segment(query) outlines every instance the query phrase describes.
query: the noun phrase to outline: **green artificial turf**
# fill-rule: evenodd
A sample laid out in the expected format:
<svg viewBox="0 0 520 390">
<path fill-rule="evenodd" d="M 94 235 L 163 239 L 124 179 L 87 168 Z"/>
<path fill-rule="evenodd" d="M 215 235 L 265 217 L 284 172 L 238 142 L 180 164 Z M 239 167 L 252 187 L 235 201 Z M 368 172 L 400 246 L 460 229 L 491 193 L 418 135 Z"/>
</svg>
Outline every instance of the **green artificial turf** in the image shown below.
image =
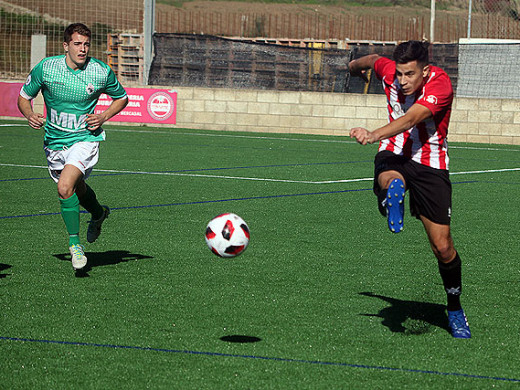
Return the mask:
<svg viewBox="0 0 520 390">
<path fill-rule="evenodd" d="M 453 191 L 452 235 L 463 262 L 463 302 L 474 338 L 466 341 L 451 338 L 444 309 L 445 297 L 434 257 L 421 224 L 407 213 L 404 232 L 392 235 L 377 210 L 371 182 L 375 146 L 362 147 L 345 137 L 212 132 L 200 130 L 107 126 L 107 140 L 101 146 L 100 160 L 88 182 L 102 202 L 113 209 L 98 241 L 87 245 L 85 235 L 89 215 L 81 214 L 82 238 L 90 262 L 85 273 L 74 275 L 54 182 L 48 176 L 42 145 L 42 134 L 20 122 L 1 121 L 0 134 L 0 389 L 46 388 L 203 389 L 240 388 L 305 389 L 444 388 L 510 388 L 520 383 L 518 330 L 520 290 L 517 193 L 520 183 L 520 166 L 519 146 L 450 144 Z M 207 221 L 225 211 L 243 216 L 251 231 L 251 244 L 244 254 L 234 259 L 220 259 L 211 253 L 203 240 Z"/>
</svg>

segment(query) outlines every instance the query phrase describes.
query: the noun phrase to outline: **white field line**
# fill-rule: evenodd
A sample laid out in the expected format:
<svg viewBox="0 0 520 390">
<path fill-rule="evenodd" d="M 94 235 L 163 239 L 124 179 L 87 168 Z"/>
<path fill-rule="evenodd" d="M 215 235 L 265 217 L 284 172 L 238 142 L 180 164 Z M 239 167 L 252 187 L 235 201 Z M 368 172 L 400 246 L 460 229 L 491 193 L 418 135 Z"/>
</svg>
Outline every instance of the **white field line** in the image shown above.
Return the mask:
<svg viewBox="0 0 520 390">
<path fill-rule="evenodd" d="M 358 142 L 352 140 L 343 140 L 343 138 L 348 136 L 337 136 L 338 139 L 314 139 L 310 138 L 304 139 L 296 138 L 280 137 L 258 136 L 252 136 L 232 134 L 207 133 L 171 132 L 167 131 L 153 130 L 113 129 L 113 128 L 107 131 L 112 132 L 142 133 L 159 134 L 182 135 L 197 136 L 218 137 L 241 138 L 249 139 L 272 140 L 300 141 L 307 142 L 339 143 L 353 144 Z M 492 151 L 497 151 L 520 152 L 520 149 L 504 149 L 500 148 L 478 147 L 450 146 L 450 148 L 457 149 Z"/>
<path fill-rule="evenodd" d="M 347 139 L 346 141 L 344 138 L 349 136 L 335 136 L 339 139 L 317 139 L 307 138 L 305 139 L 297 138 L 260 136 L 252 136 L 233 134 L 205 133 L 176 132 L 156 130 L 145 130 L 123 129 L 110 128 L 107 132 L 141 133 L 171 135 L 173 136 L 178 135 L 182 135 L 206 137 L 217 137 L 240 138 L 248 139 L 269 140 L 299 141 L 306 142 L 338 143 L 351 144 L 356 143 L 356 141 Z M 450 149 L 460 149 L 471 150 L 492 151 L 515 152 L 520 152 L 520 149 L 507 149 L 483 147 L 471 147 L 450 145 Z M 0 127 L 11 127 L 20 126 L 20 124 L 0 124 Z"/>
<path fill-rule="evenodd" d="M 349 179 L 344 179 L 321 181 L 308 181 L 302 180 L 280 179 L 253 177 L 230 176 L 226 175 L 219 175 L 197 174 L 188 173 L 168 172 L 138 171 L 115 170 L 107 169 L 94 169 L 95 172 L 131 174 L 151 175 L 170 176 L 197 177 L 239 180 L 259 181 L 292 183 L 313 184 L 327 184 L 348 183 L 374 180 L 372 177 Z M 504 169 L 483 170 L 473 171 L 450 172 L 450 175 L 462 175 L 509 172 L 516 171 L 520 171 L 520 168 L 508 168 Z M 47 169 L 46 166 L 11 164 L 4 164 L 0 163 L 0 166 L 4 166 L 28 168 L 40 168 Z"/>
<path fill-rule="evenodd" d="M 511 168 L 507 169 L 501 169 L 489 170 L 471 171 L 451 172 L 450 171 L 450 175 L 455 175 L 472 174 L 491 173 L 509 172 L 514 171 L 520 171 L 520 168 Z"/>
<path fill-rule="evenodd" d="M 450 145 L 448 149 L 458 149 L 471 150 L 488 151 L 492 151 L 511 152 L 519 152 L 520 150 L 518 149 L 505 149 L 499 148 L 479 147 L 459 146 L 454 146 Z"/>
<path fill-rule="evenodd" d="M 248 177 L 217 175 L 197 174 L 193 174 L 173 172 L 163 172 L 141 171 L 114 170 L 108 169 L 95 169 L 94 172 L 118 173 L 129 174 L 154 175 L 169 176 L 201 177 L 206 178 L 234 179 L 237 180 L 265 181 L 276 182 L 299 183 L 310 184 L 319 184 L 319 182 L 296 180 L 275 179 L 254 177 Z M 0 166 L 22 167 L 25 168 L 48 168 L 45 166 L 27 165 L 13 164 L 0 164 Z"/>
<path fill-rule="evenodd" d="M 159 131 L 155 130 L 151 131 L 143 130 L 132 130 L 114 129 L 110 129 L 109 132 L 116 132 L 139 133 L 159 134 L 182 135 L 194 136 L 213 137 L 243 138 L 246 139 L 271 140 L 298 141 L 309 142 L 337 143 L 345 143 L 352 144 L 357 142 L 352 140 L 330 139 L 304 139 L 296 138 L 280 137 L 258 136 L 252 136 L 232 134 L 204 133 L 199 133 L 177 132 L 174 133 L 166 131 Z"/>
</svg>

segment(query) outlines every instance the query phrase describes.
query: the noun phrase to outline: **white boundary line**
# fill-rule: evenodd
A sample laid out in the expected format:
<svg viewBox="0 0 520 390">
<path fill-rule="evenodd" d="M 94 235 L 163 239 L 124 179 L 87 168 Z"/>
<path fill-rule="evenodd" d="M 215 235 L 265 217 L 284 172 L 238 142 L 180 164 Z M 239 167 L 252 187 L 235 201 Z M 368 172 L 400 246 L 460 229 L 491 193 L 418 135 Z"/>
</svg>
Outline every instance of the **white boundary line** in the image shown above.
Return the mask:
<svg viewBox="0 0 520 390">
<path fill-rule="evenodd" d="M 215 137 L 244 138 L 245 139 L 273 140 L 294 141 L 312 142 L 335 143 L 340 143 L 355 144 L 357 141 L 350 140 L 346 140 L 312 139 L 313 138 L 306 139 L 296 138 L 280 137 L 258 136 L 253 136 L 233 134 L 203 133 L 198 133 L 178 132 L 172 133 L 172 132 L 152 130 L 151 131 L 143 130 L 132 130 L 114 129 L 110 129 L 109 132 L 117 132 L 140 133 L 163 134 L 196 136 Z"/>
<path fill-rule="evenodd" d="M 234 134 L 202 133 L 177 132 L 173 133 L 168 131 L 150 130 L 112 129 L 107 131 L 112 132 L 143 133 L 160 134 L 183 135 L 196 136 L 219 137 L 242 138 L 249 139 L 272 140 L 298 141 L 309 142 L 339 143 L 354 144 L 358 142 L 352 140 L 330 139 L 311 139 L 313 138 L 306 139 L 296 138 L 280 137 L 258 136 L 251 136 Z M 454 146 L 454 145 L 449 148 L 458 149 L 492 151 L 505 151 L 520 152 L 520 149 L 508 149 L 480 147 L 476 147 Z M 339 138 L 348 136 L 335 136 Z"/>
<path fill-rule="evenodd" d="M 120 173 L 127 174 L 155 175 L 166 176 L 200 177 L 205 178 L 229 179 L 240 180 L 276 182 L 292 183 L 313 184 L 328 184 L 349 183 L 367 181 L 373 181 L 372 177 L 352 179 L 345 179 L 322 181 L 309 181 L 301 180 L 279 179 L 252 177 L 245 177 L 221 175 L 196 174 L 172 172 L 135 171 L 103 169 L 95 169 L 94 172 Z M 450 175 L 480 174 L 510 172 L 520 171 L 520 168 L 506 168 L 504 169 L 482 170 L 474 171 L 450 172 Z M 12 164 L 4 164 L 0 163 L 0 166 L 18 167 L 25 168 L 40 168 L 47 169 L 47 166 Z"/>
<path fill-rule="evenodd" d="M 471 171 L 451 172 L 450 171 L 450 175 L 455 175 L 472 174 L 491 173 L 511 172 L 514 171 L 520 171 L 520 168 L 511 168 L 507 169 L 501 169 L 489 170 Z"/>
<path fill-rule="evenodd" d="M 108 132 L 139 133 L 155 134 L 172 135 L 172 136 L 179 135 L 215 137 L 242 138 L 248 139 L 269 140 L 297 141 L 308 142 L 338 143 L 343 144 L 354 144 L 357 142 L 352 140 L 332 139 L 292 138 L 284 137 L 254 136 L 232 134 L 206 133 L 174 132 L 170 131 L 150 130 L 143 130 L 123 129 L 109 128 Z M 483 147 L 471 147 L 450 145 L 451 149 L 477 150 L 488 151 L 520 152 L 520 149 L 507 149 Z M 21 124 L 0 124 L 0 127 L 10 127 L 21 126 Z M 348 136 L 334 136 L 339 138 Z"/>
</svg>

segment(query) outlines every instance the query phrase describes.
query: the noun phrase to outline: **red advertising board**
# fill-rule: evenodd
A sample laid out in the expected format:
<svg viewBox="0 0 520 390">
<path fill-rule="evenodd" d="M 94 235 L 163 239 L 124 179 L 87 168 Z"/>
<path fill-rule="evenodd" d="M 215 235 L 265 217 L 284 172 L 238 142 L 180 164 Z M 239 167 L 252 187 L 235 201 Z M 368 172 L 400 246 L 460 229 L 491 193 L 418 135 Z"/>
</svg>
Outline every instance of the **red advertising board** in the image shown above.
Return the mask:
<svg viewBox="0 0 520 390">
<path fill-rule="evenodd" d="M 155 124 L 176 124 L 177 93 L 166 89 L 130 88 L 125 88 L 129 98 L 129 102 L 126 108 L 117 115 L 110 119 L 110 121 Z M 17 117 L 23 117 L 17 107 L 17 101 L 20 90 L 23 84 L 21 83 L 12 83 L 0 82 L 0 116 Z M 102 94 L 95 109 L 95 113 L 101 113 L 111 104 L 112 99 L 105 94 Z"/>
<path fill-rule="evenodd" d="M 129 98 L 129 102 L 126 108 L 117 115 L 112 118 L 111 121 L 122 122 L 147 123 L 151 124 L 155 123 L 174 124 L 176 123 L 177 92 L 175 92 L 164 89 L 130 88 L 125 88 Z M 111 104 L 112 99 L 105 94 L 102 94 L 95 109 L 95 113 L 101 113 Z"/>
<path fill-rule="evenodd" d="M 17 105 L 17 100 L 23 83 L 14 83 L 0 82 L 0 116 L 15 117 L 24 117 L 19 111 Z"/>
</svg>

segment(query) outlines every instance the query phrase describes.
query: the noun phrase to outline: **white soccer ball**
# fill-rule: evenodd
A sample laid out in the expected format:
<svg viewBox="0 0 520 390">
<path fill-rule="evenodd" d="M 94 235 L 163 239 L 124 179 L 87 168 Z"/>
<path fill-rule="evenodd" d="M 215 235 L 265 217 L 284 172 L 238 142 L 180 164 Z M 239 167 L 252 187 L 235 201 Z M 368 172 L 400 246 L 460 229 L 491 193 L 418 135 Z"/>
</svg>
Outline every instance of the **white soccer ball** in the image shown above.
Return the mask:
<svg viewBox="0 0 520 390">
<path fill-rule="evenodd" d="M 235 214 L 231 213 L 226 213 L 217 216 L 208 223 L 205 234 L 205 240 L 210 250 L 219 257 L 234 257 L 239 255 L 244 252 L 248 245 L 250 236 L 248 225 L 242 218 Z"/>
</svg>

